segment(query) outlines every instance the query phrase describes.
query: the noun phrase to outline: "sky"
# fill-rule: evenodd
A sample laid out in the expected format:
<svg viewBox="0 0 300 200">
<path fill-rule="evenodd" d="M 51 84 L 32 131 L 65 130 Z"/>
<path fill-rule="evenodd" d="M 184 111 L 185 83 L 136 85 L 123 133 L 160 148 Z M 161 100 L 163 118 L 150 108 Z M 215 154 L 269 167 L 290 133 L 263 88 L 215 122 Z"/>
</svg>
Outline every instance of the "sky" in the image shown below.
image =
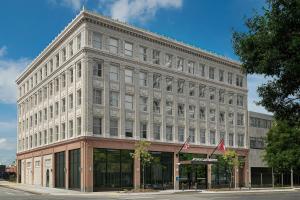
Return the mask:
<svg viewBox="0 0 300 200">
<path fill-rule="evenodd" d="M 84 4 L 86 9 L 126 22 L 133 25 L 177 40 L 233 59 L 238 60 L 238 57 L 234 53 L 231 40 L 233 30 L 238 31 L 245 31 L 247 30 L 244 24 L 245 19 L 253 16 L 254 12 L 262 13 L 262 8 L 265 4 L 265 0 L 144 0 L 33 0 L 19 1 L 18 0 L 0 1 L 0 16 L 1 20 L 0 37 L 0 163 L 9 164 L 15 159 L 16 145 L 16 129 L 17 125 L 16 112 L 16 90 L 15 79 L 34 58 L 46 47 L 81 10 Z M 256 90 L 257 86 L 264 83 L 264 78 L 256 75 L 248 76 L 248 104 L 249 110 L 259 112 L 268 113 L 265 109 L 255 104 L 259 99 Z"/>
</svg>

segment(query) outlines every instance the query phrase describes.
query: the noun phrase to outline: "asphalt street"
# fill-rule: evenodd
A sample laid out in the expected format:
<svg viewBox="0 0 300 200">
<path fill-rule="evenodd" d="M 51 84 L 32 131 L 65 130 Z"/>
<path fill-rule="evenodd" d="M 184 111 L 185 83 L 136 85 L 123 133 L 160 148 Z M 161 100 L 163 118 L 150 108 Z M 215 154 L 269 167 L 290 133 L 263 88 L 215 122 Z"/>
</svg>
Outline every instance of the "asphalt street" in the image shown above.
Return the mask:
<svg viewBox="0 0 300 200">
<path fill-rule="evenodd" d="M 245 193 L 223 194 L 206 194 L 197 192 L 193 192 L 173 194 L 160 194 L 150 195 L 148 194 L 143 196 L 133 195 L 113 195 L 107 196 L 101 195 L 79 195 L 75 196 L 67 195 L 63 196 L 41 195 L 24 192 L 6 188 L 0 186 L 0 200 L 39 200 L 43 199 L 46 200 L 79 200 L 83 199 L 94 200 L 118 200 L 116 199 L 125 200 L 241 200 L 300 200 L 300 191 L 294 192 L 278 192 L 256 193 Z"/>
</svg>

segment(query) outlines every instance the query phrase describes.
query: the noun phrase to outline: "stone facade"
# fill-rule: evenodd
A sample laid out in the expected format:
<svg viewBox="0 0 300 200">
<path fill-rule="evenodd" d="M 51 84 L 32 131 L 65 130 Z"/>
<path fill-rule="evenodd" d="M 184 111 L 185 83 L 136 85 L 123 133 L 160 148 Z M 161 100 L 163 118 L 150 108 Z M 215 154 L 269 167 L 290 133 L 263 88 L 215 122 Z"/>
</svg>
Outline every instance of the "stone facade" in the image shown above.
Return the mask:
<svg viewBox="0 0 300 200">
<path fill-rule="evenodd" d="M 191 151 L 208 154 L 218 143 L 224 137 L 226 147 L 238 149 L 239 154 L 248 157 L 247 134 L 248 115 L 247 108 L 247 81 L 239 63 L 172 40 L 87 11 L 82 11 L 46 48 L 16 80 L 19 90 L 18 105 L 18 145 L 17 158 L 20 162 L 21 173 L 19 175 L 23 183 L 45 185 L 45 173 L 49 168 L 50 178 L 47 183 L 54 187 L 54 153 L 79 148 L 81 149 L 81 191 L 92 191 L 92 157 L 93 147 L 133 149 L 135 140 L 145 139 L 152 142 L 151 150 L 174 152 L 174 163 L 177 163 L 175 154 L 189 135 L 191 139 Z M 134 172 L 134 186 L 140 185 L 139 171 Z M 174 164 L 174 178 L 179 173 Z M 139 169 L 139 163 L 135 162 L 135 170 Z M 68 166 L 64 172 L 68 175 Z M 33 173 L 43 174 L 38 177 Z M 66 179 L 66 189 L 68 184 Z"/>
</svg>

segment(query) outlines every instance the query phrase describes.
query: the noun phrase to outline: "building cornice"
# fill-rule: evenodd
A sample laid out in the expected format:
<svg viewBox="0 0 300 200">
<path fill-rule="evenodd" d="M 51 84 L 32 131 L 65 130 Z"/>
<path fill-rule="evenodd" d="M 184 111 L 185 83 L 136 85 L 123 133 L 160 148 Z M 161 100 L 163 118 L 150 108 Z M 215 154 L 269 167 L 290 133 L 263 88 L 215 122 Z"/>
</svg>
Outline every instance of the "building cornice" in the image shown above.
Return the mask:
<svg viewBox="0 0 300 200">
<path fill-rule="evenodd" d="M 65 40 L 69 35 L 75 31 L 75 29 L 85 22 L 96 24 L 101 26 L 133 36 L 139 38 L 170 48 L 201 58 L 207 60 L 211 61 L 234 68 L 241 69 L 241 63 L 226 57 L 221 56 L 211 52 L 206 51 L 197 47 L 195 47 L 155 33 L 139 28 L 133 26 L 98 14 L 90 11 L 83 10 L 60 32 L 40 54 L 34 59 L 16 80 L 17 85 L 18 84 L 42 62 Z"/>
<path fill-rule="evenodd" d="M 84 11 L 83 14 L 88 22 L 100 25 L 107 28 L 121 32 L 155 43 L 171 48 L 202 58 L 208 60 L 215 62 L 232 67 L 241 68 L 241 63 L 235 60 L 230 59 L 230 58 L 215 54 L 215 53 L 204 50 L 200 48 L 189 45 L 182 42 L 177 41 L 171 38 L 160 35 L 140 28 L 135 27 L 126 23 L 106 17 L 90 11 Z"/>
</svg>

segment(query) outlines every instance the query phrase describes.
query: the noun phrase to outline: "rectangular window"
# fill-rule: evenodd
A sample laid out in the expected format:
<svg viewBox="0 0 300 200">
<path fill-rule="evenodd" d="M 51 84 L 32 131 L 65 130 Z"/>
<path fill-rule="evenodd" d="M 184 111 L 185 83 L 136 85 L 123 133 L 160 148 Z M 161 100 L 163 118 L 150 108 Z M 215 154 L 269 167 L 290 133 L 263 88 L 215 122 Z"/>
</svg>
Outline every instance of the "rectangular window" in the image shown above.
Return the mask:
<svg viewBox="0 0 300 200">
<path fill-rule="evenodd" d="M 148 106 L 147 102 L 148 98 L 143 96 L 140 96 L 140 111 L 145 112 L 149 111 L 148 110 L 148 107 L 147 104 Z"/>
<path fill-rule="evenodd" d="M 195 96 L 195 84 L 191 82 L 189 84 L 189 95 L 191 96 Z"/>
<path fill-rule="evenodd" d="M 213 67 L 209 67 L 209 79 L 214 79 L 215 68 Z"/>
<path fill-rule="evenodd" d="M 167 100 L 166 101 L 166 114 L 169 115 L 173 115 L 173 101 Z"/>
<path fill-rule="evenodd" d="M 209 89 L 210 95 L 210 100 L 213 100 L 211 101 L 215 100 L 215 96 L 216 90 L 215 88 L 211 88 Z"/>
<path fill-rule="evenodd" d="M 98 117 L 93 117 L 93 134 L 98 135 L 102 135 L 102 118 Z"/>
<path fill-rule="evenodd" d="M 220 111 L 219 116 L 219 120 L 220 124 L 224 124 L 225 122 L 225 112 L 224 111 Z"/>
<path fill-rule="evenodd" d="M 47 77 L 48 75 L 47 63 L 44 67 L 44 77 Z"/>
<path fill-rule="evenodd" d="M 126 121 L 125 122 L 125 137 L 133 137 L 133 121 L 128 120 Z"/>
<path fill-rule="evenodd" d="M 161 128 L 160 124 L 153 124 L 153 139 L 156 140 L 160 140 L 160 134 Z"/>
<path fill-rule="evenodd" d="M 55 126 L 55 136 L 54 140 L 57 141 L 59 138 L 59 127 L 57 126 Z"/>
<path fill-rule="evenodd" d="M 189 131 L 190 141 L 191 143 L 195 143 L 195 129 L 194 128 L 190 128 Z"/>
<path fill-rule="evenodd" d="M 222 131 L 221 130 L 220 135 L 219 141 L 224 140 L 225 143 L 225 133 L 226 132 Z"/>
<path fill-rule="evenodd" d="M 173 56 L 170 54 L 165 54 L 165 66 L 171 68 L 172 68 L 172 60 Z"/>
<path fill-rule="evenodd" d="M 128 42 L 125 42 L 124 45 L 124 54 L 128 56 L 131 56 L 132 58 L 133 54 L 133 44 Z"/>
<path fill-rule="evenodd" d="M 232 147 L 233 145 L 234 147 L 234 134 L 233 133 L 229 133 L 228 136 L 228 145 Z"/>
<path fill-rule="evenodd" d="M 78 62 L 76 67 L 77 69 L 77 77 L 80 78 L 81 78 L 82 73 L 81 70 L 81 62 Z"/>
<path fill-rule="evenodd" d="M 50 67 L 50 73 L 54 72 L 53 71 L 53 59 L 51 59 L 49 63 Z"/>
<path fill-rule="evenodd" d="M 231 125 L 235 124 L 234 123 L 234 113 L 230 112 L 228 114 L 228 123 Z"/>
<path fill-rule="evenodd" d="M 70 120 L 69 123 L 69 137 L 73 137 L 73 120 Z"/>
<path fill-rule="evenodd" d="M 199 119 L 202 120 L 206 120 L 206 107 L 202 106 L 200 106 L 199 111 Z"/>
<path fill-rule="evenodd" d="M 173 127 L 171 126 L 166 126 L 166 140 L 169 141 L 173 141 Z"/>
<path fill-rule="evenodd" d="M 133 96 L 131 95 L 125 95 L 125 109 L 132 110 L 133 110 Z"/>
<path fill-rule="evenodd" d="M 237 95 L 237 106 L 243 106 L 244 102 L 243 101 L 243 96 L 241 95 Z"/>
<path fill-rule="evenodd" d="M 65 88 L 66 84 L 66 76 L 64 72 L 61 77 L 62 87 L 63 88 Z"/>
<path fill-rule="evenodd" d="M 80 33 L 77 37 L 77 50 L 80 50 L 81 48 L 81 35 Z"/>
<path fill-rule="evenodd" d="M 153 99 L 153 111 L 154 113 L 159 114 L 160 112 L 160 99 Z"/>
<path fill-rule="evenodd" d="M 173 82 L 173 78 L 171 77 L 166 77 L 166 90 L 170 92 L 172 91 Z"/>
<path fill-rule="evenodd" d="M 44 108 L 44 119 L 46 122 L 47 118 L 47 108 Z"/>
<path fill-rule="evenodd" d="M 119 107 L 119 94 L 120 93 L 111 91 L 110 94 L 110 106 L 117 107 Z"/>
<path fill-rule="evenodd" d="M 109 41 L 109 52 L 112 53 L 117 54 L 118 52 L 118 40 L 114 38 L 110 38 Z"/>
<path fill-rule="evenodd" d="M 234 94 L 233 93 L 229 93 L 228 96 L 228 104 L 232 105 L 233 103 L 233 98 Z"/>
<path fill-rule="evenodd" d="M 109 77 L 110 75 L 110 80 L 113 81 L 119 81 L 119 67 L 115 65 L 111 65 L 110 68 L 110 70 L 109 75 L 110 73 Z"/>
<path fill-rule="evenodd" d="M 225 90 L 221 89 L 219 91 L 219 102 L 221 103 L 225 103 L 225 96 L 224 98 L 225 94 Z"/>
<path fill-rule="evenodd" d="M 188 64 L 188 73 L 195 74 L 195 66 L 194 68 L 195 63 L 191 61 L 189 61 Z"/>
<path fill-rule="evenodd" d="M 53 108 L 52 104 L 49 108 L 50 117 L 52 120 L 53 116 Z"/>
<path fill-rule="evenodd" d="M 147 87 L 147 73 L 145 72 L 140 72 L 139 75 L 139 83 L 141 87 Z"/>
<path fill-rule="evenodd" d="M 236 86 L 243 87 L 243 77 L 242 76 L 236 75 Z"/>
<path fill-rule="evenodd" d="M 102 77 L 102 62 L 94 62 L 93 65 L 93 75 L 98 77 Z"/>
<path fill-rule="evenodd" d="M 201 144 L 205 144 L 206 142 L 206 130 L 204 129 L 200 129 L 200 142 Z"/>
<path fill-rule="evenodd" d="M 211 122 L 215 122 L 215 109 L 212 109 L 211 107 L 210 112 L 210 120 Z"/>
<path fill-rule="evenodd" d="M 47 130 L 44 130 L 44 144 L 47 144 L 48 142 Z"/>
<path fill-rule="evenodd" d="M 143 61 L 147 61 L 147 48 L 142 46 L 140 46 L 139 51 L 140 55 L 140 59 Z"/>
<path fill-rule="evenodd" d="M 53 141 L 53 130 L 51 127 L 49 130 L 49 143 L 52 143 Z"/>
<path fill-rule="evenodd" d="M 118 136 L 118 120 L 113 118 L 111 118 L 110 121 L 110 136 Z"/>
<path fill-rule="evenodd" d="M 70 94 L 69 97 L 69 109 L 73 109 L 73 94 Z"/>
<path fill-rule="evenodd" d="M 161 75 L 159 74 L 153 74 L 153 88 L 160 89 L 161 81 Z"/>
<path fill-rule="evenodd" d="M 239 133 L 238 136 L 238 147 L 244 147 L 244 134 L 243 133 Z"/>
<path fill-rule="evenodd" d="M 55 115 L 57 116 L 59 112 L 59 103 L 57 102 L 55 102 Z"/>
<path fill-rule="evenodd" d="M 153 64 L 160 64 L 160 51 L 156 50 L 153 50 L 152 54 L 153 53 L 152 57 L 153 55 L 152 59 L 153 57 L 152 61 L 153 59 Z"/>
<path fill-rule="evenodd" d="M 101 34 L 97 32 L 93 32 L 92 41 L 92 45 L 94 48 L 101 49 L 101 45 L 102 47 L 101 42 Z"/>
<path fill-rule="evenodd" d="M 102 93 L 101 89 L 98 89 L 94 88 L 93 91 L 93 103 L 96 104 L 102 104 Z"/>
<path fill-rule="evenodd" d="M 243 126 L 244 124 L 244 114 L 238 113 L 237 114 L 237 125 Z"/>
<path fill-rule="evenodd" d="M 81 135 L 81 117 L 78 117 L 77 120 L 77 135 Z"/>
<path fill-rule="evenodd" d="M 140 125 L 140 135 L 141 133 L 140 137 L 144 139 L 148 138 L 147 137 L 147 123 L 145 122 L 141 122 Z"/>
<path fill-rule="evenodd" d="M 177 70 L 180 71 L 184 71 L 184 59 L 180 57 L 178 57 L 177 60 Z"/>
<path fill-rule="evenodd" d="M 73 83 L 74 78 L 73 73 L 73 68 L 69 69 L 69 79 L 70 83 Z"/>
<path fill-rule="evenodd" d="M 66 127 L 65 123 L 62 123 L 61 126 L 61 139 L 65 139 L 66 135 Z"/>
<path fill-rule="evenodd" d="M 57 77 L 55 80 L 55 91 L 58 92 L 59 92 L 59 79 Z"/>
<path fill-rule="evenodd" d="M 185 105 L 181 103 L 178 103 L 178 117 L 184 118 L 185 116 L 185 111 L 184 107 Z"/>
<path fill-rule="evenodd" d="M 66 102 L 65 98 L 62 99 L 61 108 L 62 112 L 65 112 L 66 108 Z"/>
<path fill-rule="evenodd" d="M 206 86 L 205 85 L 201 85 L 200 83 L 199 88 L 199 97 L 201 98 L 205 98 L 205 92 L 206 88 L 205 90 Z"/>
<path fill-rule="evenodd" d="M 66 60 L 66 55 L 67 57 L 66 52 L 66 48 L 63 48 L 62 51 L 62 61 L 65 62 Z"/>
<path fill-rule="evenodd" d="M 129 84 L 133 84 L 133 71 L 128 69 L 125 69 L 125 83 Z"/>
<path fill-rule="evenodd" d="M 56 63 L 56 68 L 60 67 L 59 66 L 59 55 L 58 53 L 55 57 Z"/>
<path fill-rule="evenodd" d="M 184 128 L 182 127 L 178 127 L 178 141 L 180 142 L 184 142 Z"/>
<path fill-rule="evenodd" d="M 177 91 L 179 94 L 183 94 L 184 90 L 184 82 L 186 81 L 182 80 L 178 80 L 177 83 Z"/>
<path fill-rule="evenodd" d="M 77 105 L 80 106 L 81 104 L 81 89 L 77 90 Z"/>
<path fill-rule="evenodd" d="M 228 73 L 228 84 L 232 84 L 233 82 L 233 73 L 229 72 Z"/>
<path fill-rule="evenodd" d="M 216 144 L 215 131 L 216 130 L 210 130 L 210 143 L 211 145 L 215 145 Z"/>
<path fill-rule="evenodd" d="M 220 82 L 224 82 L 224 70 L 219 70 L 219 80 Z"/>
<path fill-rule="evenodd" d="M 69 44 L 69 55 L 72 56 L 73 56 L 73 42 L 72 40 Z"/>
<path fill-rule="evenodd" d="M 195 118 L 195 110 L 196 106 L 194 105 L 189 105 L 189 117 L 193 119 Z"/>
<path fill-rule="evenodd" d="M 201 63 L 199 64 L 200 72 L 201 76 L 204 77 L 205 77 L 205 65 Z"/>
</svg>

